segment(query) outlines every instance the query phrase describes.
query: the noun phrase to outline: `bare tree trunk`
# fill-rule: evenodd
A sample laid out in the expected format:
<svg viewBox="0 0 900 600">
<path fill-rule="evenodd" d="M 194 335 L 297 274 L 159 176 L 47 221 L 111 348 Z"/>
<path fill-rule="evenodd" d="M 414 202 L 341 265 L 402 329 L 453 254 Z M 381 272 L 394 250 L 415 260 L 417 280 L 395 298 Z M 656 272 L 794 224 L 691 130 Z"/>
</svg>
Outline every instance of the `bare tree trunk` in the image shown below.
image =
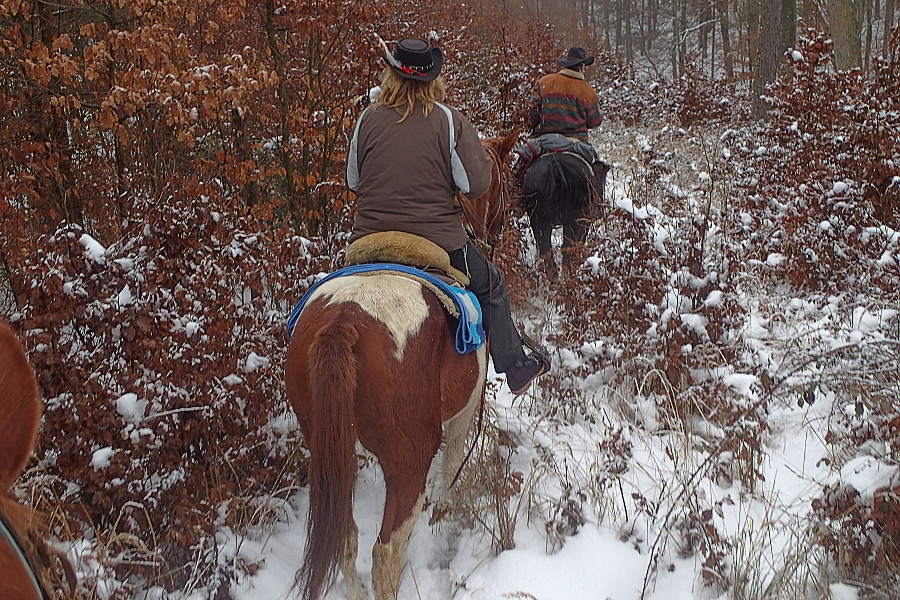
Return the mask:
<svg viewBox="0 0 900 600">
<path fill-rule="evenodd" d="M 679 49 L 678 56 L 679 60 L 679 73 L 684 73 L 684 62 L 687 51 L 687 35 L 682 34 L 679 41 L 678 39 Z M 688 21 L 687 16 L 687 3 L 683 0 L 679 0 L 680 8 L 680 20 L 682 24 L 682 29 L 683 31 Z"/>
<path fill-rule="evenodd" d="M 758 37 L 759 27 L 759 18 L 760 12 L 758 3 L 750 3 L 744 6 L 745 18 L 743 22 L 745 26 L 743 37 L 746 41 L 746 69 L 745 73 L 749 75 L 755 74 L 758 60 L 758 51 L 759 41 Z"/>
<path fill-rule="evenodd" d="M 710 59 L 709 63 L 710 67 L 710 76 L 714 78 L 717 77 L 716 68 L 716 49 L 717 47 L 715 22 L 715 11 L 712 4 L 707 10 L 709 26 L 708 24 L 710 51 Z"/>
<path fill-rule="evenodd" d="M 707 8 L 704 8 L 698 17 L 701 23 L 698 29 L 698 46 L 700 53 L 700 58 L 701 70 L 710 56 L 708 47 L 709 43 L 709 29 L 705 23 L 708 23 L 707 14 Z"/>
<path fill-rule="evenodd" d="M 888 56 L 890 51 L 890 44 L 889 44 L 894 24 L 895 0 L 885 0 L 884 17 L 884 34 L 882 42 L 882 56 Z"/>
<path fill-rule="evenodd" d="M 828 13 L 831 38 L 834 40 L 835 67 L 841 70 L 849 69 L 861 66 L 860 27 L 858 12 L 852 0 L 828 0 Z"/>
<path fill-rule="evenodd" d="M 638 49 L 642 56 L 647 56 L 649 52 L 649 19 L 648 0 L 640 0 L 640 4 L 637 22 L 638 26 Z"/>
<path fill-rule="evenodd" d="M 723 61 L 726 79 L 730 80 L 734 80 L 734 60 L 732 55 L 732 51 L 730 37 L 730 24 L 728 4 L 728 0 L 718 0 L 716 4 L 716 8 L 718 12 L 723 52 Z"/>
<path fill-rule="evenodd" d="M 624 0 L 615 0 L 616 9 L 615 20 L 616 25 L 615 46 L 615 51 L 620 53 L 622 46 L 622 40 L 623 36 L 622 27 L 622 18 L 623 4 Z"/>
<path fill-rule="evenodd" d="M 775 80 L 781 55 L 782 25 L 783 12 L 780 0 L 761 0 L 761 14 L 766 16 L 759 18 L 758 55 L 753 87 L 754 111 L 757 118 L 766 118 L 768 109 L 761 97 L 767 84 Z"/>
<path fill-rule="evenodd" d="M 648 0 L 647 15 L 647 37 L 648 37 L 646 45 L 648 52 L 652 47 L 658 35 L 659 4 L 658 0 Z"/>
<path fill-rule="evenodd" d="M 863 68 L 865 72 L 870 72 L 873 36 L 873 24 L 874 18 L 872 2 L 870 0 L 866 3 L 865 10 L 865 26 L 866 24 L 864 51 L 863 64 Z"/>
<path fill-rule="evenodd" d="M 610 0 L 601 0 L 600 15 L 603 37 L 607 48 L 612 49 L 611 33 L 609 25 L 610 21 L 610 10 L 611 12 Z"/>
<path fill-rule="evenodd" d="M 622 0 L 623 4 L 623 18 L 625 30 L 625 56 L 626 60 L 630 65 L 634 62 L 633 39 L 631 23 L 632 0 Z"/>
<path fill-rule="evenodd" d="M 796 0 L 782 0 L 781 52 L 793 47 L 796 41 L 797 31 L 797 7 Z M 784 63 L 780 63 L 779 71 L 784 72 Z"/>
<path fill-rule="evenodd" d="M 673 79 L 678 77 L 680 73 L 679 67 L 680 63 L 679 50 L 681 46 L 680 40 L 682 33 L 682 24 L 680 20 L 680 8 L 681 0 L 673 0 L 672 6 L 673 26 L 673 37 L 671 51 L 672 73 Z"/>
</svg>

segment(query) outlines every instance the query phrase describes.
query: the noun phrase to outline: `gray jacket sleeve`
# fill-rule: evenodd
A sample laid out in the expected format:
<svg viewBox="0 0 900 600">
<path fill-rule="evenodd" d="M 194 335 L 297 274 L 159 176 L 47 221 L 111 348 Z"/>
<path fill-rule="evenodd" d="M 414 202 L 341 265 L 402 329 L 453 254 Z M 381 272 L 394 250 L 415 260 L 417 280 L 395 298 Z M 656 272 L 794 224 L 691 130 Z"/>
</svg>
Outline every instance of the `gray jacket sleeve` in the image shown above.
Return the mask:
<svg viewBox="0 0 900 600">
<path fill-rule="evenodd" d="M 362 121 L 370 107 L 367 107 L 360 116 L 355 126 L 346 161 L 346 179 L 349 190 L 356 192 L 358 189 L 359 181 L 358 144 L 359 129 Z"/>
<path fill-rule="evenodd" d="M 488 191 L 491 183 L 492 167 L 491 160 L 484 149 L 476 131 L 468 119 L 456 110 L 443 105 L 437 104 L 446 113 L 450 124 L 450 149 L 452 170 L 454 181 L 459 190 L 473 198 L 479 197 Z"/>
</svg>

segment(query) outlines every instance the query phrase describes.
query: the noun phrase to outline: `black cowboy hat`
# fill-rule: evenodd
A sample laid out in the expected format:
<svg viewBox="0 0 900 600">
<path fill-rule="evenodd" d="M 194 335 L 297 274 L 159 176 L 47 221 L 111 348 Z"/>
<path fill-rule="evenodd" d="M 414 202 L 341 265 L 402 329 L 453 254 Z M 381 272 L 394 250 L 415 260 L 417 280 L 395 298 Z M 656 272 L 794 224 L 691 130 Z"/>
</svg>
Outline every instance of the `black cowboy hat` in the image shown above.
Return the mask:
<svg viewBox="0 0 900 600">
<path fill-rule="evenodd" d="M 427 82 L 436 79 L 440 72 L 443 62 L 443 52 L 438 48 L 432 47 L 430 43 L 422 39 L 416 38 L 405 38 L 398 41 L 392 54 L 387 54 L 385 45 L 382 50 L 382 56 L 389 66 L 402 77 L 413 80 Z"/>
<path fill-rule="evenodd" d="M 568 51 L 566 58 L 556 59 L 556 62 L 563 67 L 568 68 L 581 64 L 588 66 L 594 62 L 595 58 L 592 56 L 588 57 L 584 48 L 578 47 L 571 47 Z"/>
</svg>

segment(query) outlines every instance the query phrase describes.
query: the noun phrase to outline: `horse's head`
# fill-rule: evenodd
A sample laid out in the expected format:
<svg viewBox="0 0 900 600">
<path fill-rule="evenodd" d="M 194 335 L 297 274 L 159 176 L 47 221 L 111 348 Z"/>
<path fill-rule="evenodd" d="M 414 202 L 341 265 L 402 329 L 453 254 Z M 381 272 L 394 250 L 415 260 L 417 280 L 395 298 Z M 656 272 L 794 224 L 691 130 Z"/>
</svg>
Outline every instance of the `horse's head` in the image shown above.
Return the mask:
<svg viewBox="0 0 900 600">
<path fill-rule="evenodd" d="M 518 128 L 505 136 L 482 139 L 482 145 L 493 163 L 492 181 L 489 190 L 481 197 L 473 199 L 458 193 L 458 200 L 462 208 L 464 224 L 477 241 L 482 245 L 491 248 L 499 243 L 503 230 L 510 193 L 510 170 L 509 159 L 510 153 L 518 140 L 519 131 Z"/>
<path fill-rule="evenodd" d="M 50 590 L 57 587 L 55 567 L 59 564 L 64 569 L 69 590 L 74 589 L 74 574 L 66 561 L 47 546 L 39 529 L 35 524 L 39 520 L 32 510 L 18 503 L 9 495 L 8 491 L 25 466 L 35 444 L 42 407 L 34 374 L 21 346 L 9 327 L 0 322 L 0 580 L 0 597 L 27 600 L 38 600 L 56 597 Z"/>
<path fill-rule="evenodd" d="M 519 129 L 515 129 L 504 137 L 492 137 L 482 139 L 482 145 L 488 153 L 495 153 L 498 157 L 499 162 L 508 166 L 508 159 L 511 152 L 518 140 L 519 133 Z"/>
</svg>

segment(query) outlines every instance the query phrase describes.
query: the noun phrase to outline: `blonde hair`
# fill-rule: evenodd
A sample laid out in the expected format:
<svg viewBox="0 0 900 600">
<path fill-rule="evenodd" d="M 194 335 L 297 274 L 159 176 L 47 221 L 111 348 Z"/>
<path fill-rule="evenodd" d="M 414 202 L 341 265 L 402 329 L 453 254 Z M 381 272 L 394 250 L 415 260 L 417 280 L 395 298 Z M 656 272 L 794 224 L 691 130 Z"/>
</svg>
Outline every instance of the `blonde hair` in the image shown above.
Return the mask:
<svg viewBox="0 0 900 600">
<path fill-rule="evenodd" d="M 443 101 L 446 95 L 446 85 L 442 77 L 426 82 L 408 79 L 400 76 L 390 67 L 385 67 L 381 77 L 381 90 L 378 97 L 378 104 L 402 112 L 402 116 L 398 122 L 404 121 L 412 112 L 417 101 L 421 102 L 425 117 L 429 114 L 436 103 Z"/>
</svg>

